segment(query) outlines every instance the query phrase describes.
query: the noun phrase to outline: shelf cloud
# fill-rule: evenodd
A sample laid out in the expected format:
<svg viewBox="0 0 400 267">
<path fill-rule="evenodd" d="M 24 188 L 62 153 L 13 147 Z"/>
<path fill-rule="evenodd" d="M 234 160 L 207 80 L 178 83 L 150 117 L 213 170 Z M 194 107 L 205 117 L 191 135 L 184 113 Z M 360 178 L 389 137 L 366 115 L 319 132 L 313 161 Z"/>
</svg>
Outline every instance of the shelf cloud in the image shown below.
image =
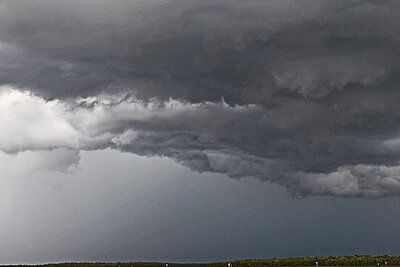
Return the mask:
<svg viewBox="0 0 400 267">
<path fill-rule="evenodd" d="M 294 196 L 325 195 L 374 198 L 400 194 L 400 90 L 400 17 L 400 4 L 396 1 L 177 1 L 74 1 L 58 2 L 41 0 L 37 1 L 0 1 L 0 150 L 11 155 L 29 151 L 61 151 L 66 154 L 67 161 L 60 160 L 60 171 L 79 161 L 79 151 L 111 148 L 146 156 L 166 156 L 195 171 L 224 173 L 233 178 L 252 177 L 282 185 Z"/>
</svg>

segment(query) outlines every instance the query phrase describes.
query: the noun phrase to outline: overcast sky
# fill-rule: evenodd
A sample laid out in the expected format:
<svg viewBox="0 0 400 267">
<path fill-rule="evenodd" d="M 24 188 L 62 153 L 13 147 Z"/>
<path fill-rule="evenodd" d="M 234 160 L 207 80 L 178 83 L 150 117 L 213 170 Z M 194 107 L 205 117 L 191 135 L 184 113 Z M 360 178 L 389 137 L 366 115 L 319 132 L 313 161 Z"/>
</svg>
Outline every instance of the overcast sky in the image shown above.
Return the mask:
<svg viewBox="0 0 400 267">
<path fill-rule="evenodd" d="M 32 263 L 69 260 L 145 260 L 206 261 L 236 258 L 367 253 L 397 253 L 400 244 L 396 229 L 400 189 L 400 1 L 374 1 L 272 0 L 264 1 L 210 0 L 56 1 L 44 0 L 0 1 L 0 263 Z"/>
</svg>

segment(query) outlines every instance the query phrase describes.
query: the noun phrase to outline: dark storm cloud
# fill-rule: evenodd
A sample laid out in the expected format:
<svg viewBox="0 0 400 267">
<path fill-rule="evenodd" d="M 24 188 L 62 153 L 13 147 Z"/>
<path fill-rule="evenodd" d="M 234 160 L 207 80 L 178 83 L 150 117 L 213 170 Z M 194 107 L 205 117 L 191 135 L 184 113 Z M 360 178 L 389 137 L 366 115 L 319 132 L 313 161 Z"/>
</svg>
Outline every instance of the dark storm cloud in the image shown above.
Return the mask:
<svg viewBox="0 0 400 267">
<path fill-rule="evenodd" d="M 48 99 L 57 98 L 75 106 L 66 119 L 73 128 L 70 135 L 83 140 L 68 146 L 68 137 L 57 139 L 61 147 L 88 149 L 111 147 L 144 155 L 162 155 L 170 157 L 194 170 L 226 173 L 232 177 L 252 176 L 284 185 L 294 194 L 307 195 L 329 194 L 343 196 L 377 197 L 400 193 L 400 177 L 397 170 L 399 153 L 400 91 L 400 34 L 399 3 L 395 1 L 121 1 L 114 2 L 97 1 L 5 1 L 0 3 L 0 83 L 26 88 Z M 40 149 L 58 147 L 52 143 L 41 145 Z M 77 113 L 91 118 L 83 122 Z M 123 95 L 118 99 L 106 100 L 113 95 Z"/>
<path fill-rule="evenodd" d="M 0 31 L 0 40 L 10 47 L 2 55 L 1 79 L 3 83 L 10 83 L 31 87 L 49 97 L 91 95 L 103 90 L 109 92 L 126 88 L 134 88 L 139 96 L 184 98 L 196 102 L 219 99 L 223 95 L 228 103 L 269 103 L 274 95 L 280 94 L 318 98 L 326 96 L 329 92 L 349 86 L 368 86 L 380 82 L 398 70 L 399 21 L 398 16 L 398 3 L 385 1 L 375 3 L 368 1 L 203 1 L 118 1 L 113 3 L 106 1 L 67 1 L 63 2 L 45 1 L 7 1 L 2 4 Z"/>
</svg>

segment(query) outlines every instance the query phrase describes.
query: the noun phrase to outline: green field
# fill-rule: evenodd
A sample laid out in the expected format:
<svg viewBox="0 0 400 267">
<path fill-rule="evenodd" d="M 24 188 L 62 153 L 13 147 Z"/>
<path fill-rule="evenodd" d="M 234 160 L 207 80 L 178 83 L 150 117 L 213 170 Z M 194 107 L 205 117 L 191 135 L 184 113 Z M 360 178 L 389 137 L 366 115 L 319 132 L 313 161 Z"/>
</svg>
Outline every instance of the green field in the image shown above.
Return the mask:
<svg viewBox="0 0 400 267">
<path fill-rule="evenodd" d="M 315 266 L 317 261 L 319 266 L 374 266 L 389 265 L 393 266 L 396 265 L 400 266 L 400 256 L 394 256 L 382 255 L 378 256 L 362 255 L 356 255 L 354 256 L 338 256 L 316 257 L 277 258 L 263 259 L 254 259 L 236 260 L 223 262 L 205 263 L 168 263 L 168 267 L 188 266 L 193 267 L 218 267 L 227 266 L 230 262 L 232 267 L 263 266 Z M 37 267 L 41 266 L 46 267 L 124 267 L 159 267 L 166 266 L 167 262 L 118 262 L 116 263 L 61 263 L 55 264 L 33 265 Z M 0 265 L 3 266 L 30 266 L 28 265 Z"/>
</svg>

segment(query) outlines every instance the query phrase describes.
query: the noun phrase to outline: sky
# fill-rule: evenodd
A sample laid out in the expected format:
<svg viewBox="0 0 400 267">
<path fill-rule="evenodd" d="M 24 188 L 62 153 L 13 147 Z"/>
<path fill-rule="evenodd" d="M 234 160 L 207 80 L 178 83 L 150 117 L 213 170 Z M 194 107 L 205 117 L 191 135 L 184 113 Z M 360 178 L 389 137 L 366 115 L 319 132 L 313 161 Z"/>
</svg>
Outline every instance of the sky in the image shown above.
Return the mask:
<svg viewBox="0 0 400 267">
<path fill-rule="evenodd" d="M 232 259 L 323 255 L 394 254 L 399 250 L 400 238 L 397 229 L 400 188 L 400 79 L 400 1 L 378 1 L 270 0 L 266 1 L 206 0 L 58 1 L 42 0 L 0 1 L 0 264 L 70 261 L 165 261 L 188 262 Z"/>
</svg>

